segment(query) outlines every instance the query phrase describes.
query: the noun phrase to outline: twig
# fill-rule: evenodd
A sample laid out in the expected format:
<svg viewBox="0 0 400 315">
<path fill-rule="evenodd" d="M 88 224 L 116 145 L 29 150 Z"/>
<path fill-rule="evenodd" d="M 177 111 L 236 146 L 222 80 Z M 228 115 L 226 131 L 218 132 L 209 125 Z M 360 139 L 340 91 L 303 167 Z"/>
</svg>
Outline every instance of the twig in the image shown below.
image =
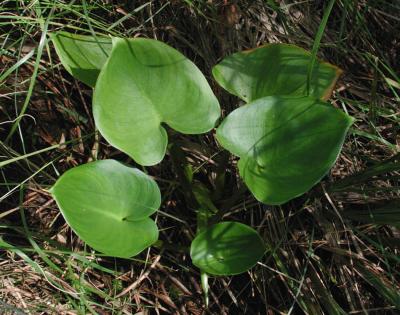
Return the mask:
<svg viewBox="0 0 400 315">
<path fill-rule="evenodd" d="M 148 277 L 150 273 L 155 267 L 159 261 L 161 257 L 161 255 L 158 255 L 147 271 L 142 274 L 137 280 L 130 285 L 124 290 L 122 292 L 115 296 L 115 298 L 118 298 L 124 295 L 130 291 L 136 289 L 140 284 L 140 283 Z"/>
</svg>

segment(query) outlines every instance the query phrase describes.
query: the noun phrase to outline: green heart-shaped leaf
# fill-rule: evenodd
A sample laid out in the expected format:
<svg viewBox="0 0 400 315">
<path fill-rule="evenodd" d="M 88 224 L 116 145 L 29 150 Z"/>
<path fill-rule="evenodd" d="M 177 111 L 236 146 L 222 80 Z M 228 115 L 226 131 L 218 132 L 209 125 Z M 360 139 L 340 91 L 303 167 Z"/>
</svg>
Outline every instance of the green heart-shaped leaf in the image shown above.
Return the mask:
<svg viewBox="0 0 400 315">
<path fill-rule="evenodd" d="M 238 164 L 240 173 L 246 184 L 250 190 L 258 200 L 267 204 L 281 204 L 306 192 L 326 175 L 335 162 L 340 152 L 347 131 L 353 121 L 351 117 L 327 103 L 308 97 L 295 98 L 280 96 L 268 96 L 241 107 L 232 112 L 222 123 L 217 130 L 217 139 L 223 147 L 241 158 Z"/>
<path fill-rule="evenodd" d="M 252 268 L 263 255 L 265 251 L 265 246 L 261 238 L 257 232 L 249 226 L 235 222 L 222 222 L 212 226 L 199 233 L 193 241 L 191 245 L 190 254 L 194 265 L 209 274 L 218 275 L 232 275 L 242 273 Z"/>
<path fill-rule="evenodd" d="M 239 97 L 245 101 L 250 102 L 262 97 L 273 95 L 283 95 L 302 96 L 306 95 L 307 78 L 308 68 L 310 61 L 310 53 L 299 47 L 287 44 L 269 44 L 255 49 L 236 53 L 223 59 L 224 60 L 213 68 L 213 76 L 220 85 L 229 92 Z M 310 81 L 310 96 L 326 100 L 328 99 L 337 80 L 342 71 L 335 66 L 325 62 L 316 61 Z"/>
<path fill-rule="evenodd" d="M 180 53 L 171 47 L 159 41 L 141 38 L 131 39 L 124 39 L 114 38 L 112 51 L 110 57 L 104 66 L 99 76 L 95 89 L 93 107 L 94 116 L 96 124 L 102 134 L 110 144 L 131 156 L 134 160 L 142 165 L 154 165 L 161 161 L 164 157 L 168 140 L 166 131 L 160 124 L 165 123 L 175 130 L 185 134 L 198 134 L 206 132 L 212 129 L 220 114 L 219 104 L 204 76 L 193 63 Z"/>
<path fill-rule="evenodd" d="M 102 160 L 79 166 L 69 170 L 60 177 L 52 188 L 51 191 L 65 219 L 78 236 L 93 248 L 107 255 L 126 258 L 136 255 L 154 243 L 158 238 L 158 229 L 156 223 L 148 217 L 159 208 L 161 201 L 160 191 L 155 181 L 139 170 L 124 165 L 114 160 Z"/>
<path fill-rule="evenodd" d="M 69 73 L 89 86 L 94 87 L 98 76 L 102 67 L 106 61 L 112 49 L 112 43 L 110 38 L 100 36 L 96 37 L 91 36 L 79 35 L 61 31 L 50 35 L 61 62 Z"/>
</svg>

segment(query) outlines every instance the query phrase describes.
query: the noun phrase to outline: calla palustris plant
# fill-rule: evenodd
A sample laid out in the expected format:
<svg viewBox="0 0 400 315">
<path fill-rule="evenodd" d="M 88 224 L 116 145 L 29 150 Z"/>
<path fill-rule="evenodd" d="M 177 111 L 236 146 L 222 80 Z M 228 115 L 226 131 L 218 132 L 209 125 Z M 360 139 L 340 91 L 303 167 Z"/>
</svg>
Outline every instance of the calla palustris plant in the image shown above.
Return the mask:
<svg viewBox="0 0 400 315">
<path fill-rule="evenodd" d="M 340 72 L 338 68 L 326 63 L 317 61 L 307 84 L 307 70 L 310 60 L 309 53 L 293 45 L 271 44 L 251 51 L 241 52 L 226 58 L 212 70 L 219 85 L 248 103 L 230 114 L 217 130 L 217 139 L 227 150 L 240 157 L 239 171 L 246 184 L 258 200 L 271 204 L 280 204 L 306 192 L 326 174 L 338 156 L 347 130 L 352 122 L 351 118 L 322 100 L 328 100 Z M 219 104 L 204 76 L 194 64 L 179 52 L 162 42 L 142 38 L 128 39 L 85 36 L 61 32 L 50 36 L 62 63 L 73 76 L 94 88 L 93 109 L 96 126 L 110 144 L 126 153 L 138 163 L 146 166 L 157 164 L 165 155 L 168 138 L 162 123 L 183 134 L 201 134 L 212 129 L 220 114 Z M 111 160 L 104 160 L 83 165 L 66 172 L 57 182 L 51 190 L 66 220 L 80 237 L 96 250 L 116 257 L 129 257 L 137 254 L 155 242 L 159 236 L 157 226 L 149 217 L 160 205 L 160 194 L 157 184 L 144 173 Z M 222 222 L 202 229 L 192 242 L 191 255 L 194 264 L 206 273 L 217 275 L 230 275 L 243 272 L 254 266 L 264 253 L 265 247 L 261 238 L 253 228 L 236 222 Z"/>
<path fill-rule="evenodd" d="M 249 189 L 258 200 L 267 204 L 282 204 L 306 192 L 326 175 L 335 162 L 340 152 L 344 139 L 353 119 L 324 100 L 328 98 L 341 71 L 336 67 L 324 62 L 317 61 L 310 77 L 308 96 L 307 96 L 307 73 L 311 55 L 299 47 L 283 44 L 271 44 L 249 51 L 240 52 L 227 57 L 213 69 L 214 76 L 218 83 L 228 91 L 240 97 L 248 103 L 229 114 L 217 129 L 217 138 L 221 145 L 232 153 L 240 157 L 238 165 L 240 174 Z"/>
</svg>

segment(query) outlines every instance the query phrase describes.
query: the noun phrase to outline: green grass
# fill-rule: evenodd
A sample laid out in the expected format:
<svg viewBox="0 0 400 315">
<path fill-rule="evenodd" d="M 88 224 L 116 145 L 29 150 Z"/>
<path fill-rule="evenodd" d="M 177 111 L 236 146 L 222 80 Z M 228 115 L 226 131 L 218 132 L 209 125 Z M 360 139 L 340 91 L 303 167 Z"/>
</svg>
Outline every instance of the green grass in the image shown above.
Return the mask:
<svg viewBox="0 0 400 315">
<path fill-rule="evenodd" d="M 345 143 L 343 151 L 331 173 L 307 194 L 280 207 L 265 206 L 257 202 L 237 179 L 237 171 L 232 160 L 216 143 L 212 133 L 199 137 L 176 137 L 182 151 L 179 160 L 173 161 L 169 156 L 159 165 L 145 169 L 158 181 L 164 197 L 163 206 L 156 219 L 164 242 L 188 246 L 196 231 L 196 214 L 187 200 L 189 193 L 181 182 L 180 165 L 186 165 L 186 172 L 193 171 L 194 180 L 214 192 L 212 201 L 225 219 L 241 221 L 257 228 L 269 246 L 269 251 L 252 271 L 235 277 L 209 278 L 209 314 L 376 314 L 397 314 L 400 310 L 399 206 L 400 194 L 399 130 L 400 72 L 399 53 L 396 46 L 400 39 L 400 5 L 394 1 L 372 0 L 336 0 L 328 17 L 326 1 L 226 1 L 122 1 L 118 5 L 105 1 L 0 1 L 0 302 L 0 313 L 9 314 L 133 314 L 137 312 L 199 314 L 203 312 L 204 305 L 199 272 L 193 267 L 186 252 L 154 247 L 134 259 L 124 260 L 103 256 L 86 247 L 69 229 L 47 190 L 65 170 L 96 158 L 114 158 L 132 164 L 128 157 L 114 149 L 96 134 L 91 113 L 91 90 L 73 79 L 60 65 L 47 34 L 60 29 L 87 34 L 122 36 L 144 36 L 165 41 L 193 60 L 206 75 L 226 115 L 239 105 L 239 101 L 218 88 L 210 74 L 211 67 L 223 57 L 238 50 L 252 48 L 267 42 L 290 42 L 314 51 L 316 55 L 341 67 L 344 71 L 331 102 L 357 119 Z M 127 291 L 133 283 L 135 288 Z"/>
</svg>

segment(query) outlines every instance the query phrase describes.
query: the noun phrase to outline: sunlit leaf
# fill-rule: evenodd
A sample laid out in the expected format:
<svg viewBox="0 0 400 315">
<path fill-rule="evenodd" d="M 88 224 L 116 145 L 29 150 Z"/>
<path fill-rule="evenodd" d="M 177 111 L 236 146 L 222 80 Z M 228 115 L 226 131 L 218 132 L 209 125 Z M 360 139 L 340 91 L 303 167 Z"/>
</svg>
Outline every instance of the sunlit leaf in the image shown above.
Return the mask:
<svg viewBox="0 0 400 315">
<path fill-rule="evenodd" d="M 191 245 L 191 249 L 190 254 L 194 265 L 209 274 L 216 275 L 232 275 L 244 272 L 254 266 L 263 255 L 265 251 L 265 246 L 261 238 L 257 232 L 249 226 L 235 222 L 223 222 L 214 225 L 204 230 L 196 236 Z"/>
<path fill-rule="evenodd" d="M 97 37 L 83 35 L 79 35 L 61 31 L 50 35 L 61 62 L 67 71 L 76 78 L 88 85 L 94 87 L 98 76 L 102 67 L 106 61 L 111 51 L 112 45 L 111 38 L 96 36 Z"/>
<path fill-rule="evenodd" d="M 351 117 L 327 103 L 308 97 L 297 98 L 280 96 L 270 96 L 259 99 L 232 112 L 222 123 L 217 130 L 217 139 L 223 147 L 241 158 L 238 164 L 240 173 L 246 184 L 250 190 L 258 200 L 267 204 L 281 204 L 306 192 L 326 175 L 335 162 L 341 149 L 346 133 L 353 121 Z"/>
<path fill-rule="evenodd" d="M 93 248 L 107 255 L 127 258 L 137 254 L 154 243 L 158 238 L 158 229 L 155 222 L 148 217 L 159 208 L 161 200 L 159 188 L 154 180 L 139 170 L 124 165 L 113 160 L 103 160 L 94 162 L 76 167 L 63 174 L 52 188 L 51 191 L 65 219 L 78 236 Z"/>
<path fill-rule="evenodd" d="M 269 44 L 255 49 L 239 52 L 225 58 L 217 65 L 213 69 L 213 74 L 215 79 L 223 88 L 247 102 L 250 102 L 263 97 L 273 95 L 283 95 L 302 96 L 306 95 L 307 77 L 308 65 L 310 61 L 310 53 L 301 48 L 294 45 L 282 44 Z M 330 96 L 337 80 L 342 71 L 335 66 L 325 62 L 317 61 L 314 67 L 310 82 L 310 96 L 327 100 Z"/>
<path fill-rule="evenodd" d="M 93 109 L 96 124 L 103 136 L 114 146 L 128 154 L 137 162 L 143 165 L 154 165 L 161 161 L 164 157 L 168 140 L 166 131 L 161 124 L 165 123 L 177 131 L 187 134 L 198 134 L 206 132 L 212 129 L 220 114 L 219 104 L 205 78 L 198 68 L 188 59 L 170 46 L 158 41 L 140 38 L 126 40 L 115 38 L 111 55 L 101 72 L 96 85 L 94 97 Z"/>
</svg>

